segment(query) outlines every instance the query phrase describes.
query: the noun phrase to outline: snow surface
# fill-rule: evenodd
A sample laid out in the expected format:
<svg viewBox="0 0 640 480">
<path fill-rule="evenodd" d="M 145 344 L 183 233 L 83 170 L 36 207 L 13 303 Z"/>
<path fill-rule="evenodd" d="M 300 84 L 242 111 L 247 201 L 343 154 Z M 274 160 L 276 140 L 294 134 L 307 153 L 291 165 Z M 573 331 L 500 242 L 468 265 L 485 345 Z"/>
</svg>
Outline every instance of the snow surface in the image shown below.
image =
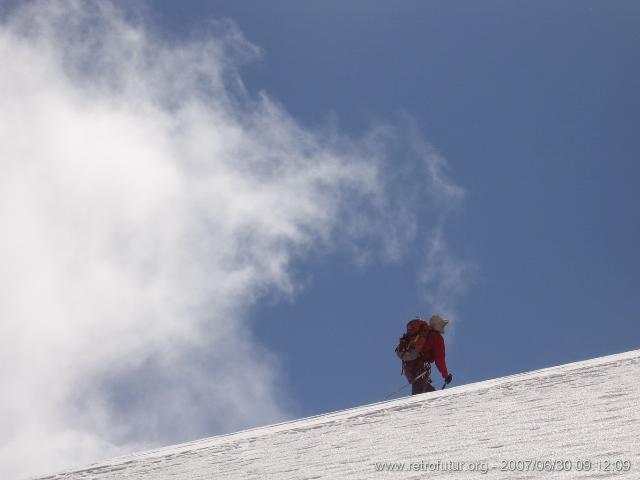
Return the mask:
<svg viewBox="0 0 640 480">
<path fill-rule="evenodd" d="M 351 409 L 126 456 L 85 468 L 39 478 L 52 479 L 208 479 L 419 479 L 445 478 L 449 479 L 594 478 L 640 479 L 640 350 L 630 352 L 452 388 L 442 391 L 378 403 Z M 391 462 L 403 471 L 378 471 L 383 462 Z M 558 471 L 561 461 L 566 471 Z"/>
</svg>

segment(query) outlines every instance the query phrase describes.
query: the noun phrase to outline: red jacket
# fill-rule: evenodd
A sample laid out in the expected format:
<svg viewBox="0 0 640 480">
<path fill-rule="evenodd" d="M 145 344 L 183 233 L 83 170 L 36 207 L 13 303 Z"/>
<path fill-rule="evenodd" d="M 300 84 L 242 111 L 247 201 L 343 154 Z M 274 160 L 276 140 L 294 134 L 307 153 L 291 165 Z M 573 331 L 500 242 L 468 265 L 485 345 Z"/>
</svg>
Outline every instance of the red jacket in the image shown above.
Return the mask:
<svg viewBox="0 0 640 480">
<path fill-rule="evenodd" d="M 448 371 L 445 358 L 445 345 L 443 336 L 435 330 L 429 329 L 427 333 L 416 342 L 416 347 L 422 352 L 422 356 L 425 361 L 430 363 L 434 362 L 444 379 L 448 376 Z"/>
</svg>

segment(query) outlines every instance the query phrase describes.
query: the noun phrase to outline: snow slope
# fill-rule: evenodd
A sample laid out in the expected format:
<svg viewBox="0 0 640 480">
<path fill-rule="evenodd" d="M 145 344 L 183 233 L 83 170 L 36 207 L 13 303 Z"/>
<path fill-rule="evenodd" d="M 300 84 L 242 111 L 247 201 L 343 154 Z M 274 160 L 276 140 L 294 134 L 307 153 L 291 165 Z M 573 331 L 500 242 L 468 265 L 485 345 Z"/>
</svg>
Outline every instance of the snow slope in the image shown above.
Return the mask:
<svg viewBox="0 0 640 480">
<path fill-rule="evenodd" d="M 41 479 L 187 479 L 191 480 L 232 479 L 408 479 L 445 478 L 449 479 L 594 478 L 640 479 L 640 350 L 448 389 L 433 393 L 383 402 L 333 413 L 212 438 L 118 458 L 86 468 L 48 476 Z"/>
</svg>

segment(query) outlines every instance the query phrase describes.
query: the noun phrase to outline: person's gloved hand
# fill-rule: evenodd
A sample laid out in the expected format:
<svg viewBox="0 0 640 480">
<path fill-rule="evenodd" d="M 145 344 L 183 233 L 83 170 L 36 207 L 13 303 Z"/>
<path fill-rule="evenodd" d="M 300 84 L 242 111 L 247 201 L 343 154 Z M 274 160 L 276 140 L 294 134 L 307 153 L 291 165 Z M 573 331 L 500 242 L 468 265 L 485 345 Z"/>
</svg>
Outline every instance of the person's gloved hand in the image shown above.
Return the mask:
<svg viewBox="0 0 640 480">
<path fill-rule="evenodd" d="M 447 385 L 451 383 L 453 377 L 451 373 L 449 373 L 447 377 L 445 379 L 445 384 L 447 384 Z"/>
</svg>

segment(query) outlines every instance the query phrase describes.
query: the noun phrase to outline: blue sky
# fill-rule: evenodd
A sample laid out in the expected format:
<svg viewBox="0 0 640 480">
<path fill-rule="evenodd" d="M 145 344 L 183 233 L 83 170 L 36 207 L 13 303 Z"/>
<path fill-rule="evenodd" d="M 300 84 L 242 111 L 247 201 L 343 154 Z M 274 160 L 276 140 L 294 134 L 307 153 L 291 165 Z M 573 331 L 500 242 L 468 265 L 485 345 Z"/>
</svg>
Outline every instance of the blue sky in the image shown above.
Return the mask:
<svg viewBox="0 0 640 480">
<path fill-rule="evenodd" d="M 399 111 L 411 114 L 425 138 L 448 160 L 451 178 L 467 192 L 463 206 L 447 223 L 447 237 L 453 251 L 476 267 L 469 290 L 458 299 L 459 322 L 449 343 L 449 364 L 457 384 L 638 348 L 638 285 L 640 230 L 638 182 L 639 175 L 637 129 L 640 114 L 637 19 L 640 8 L 635 2 L 442 2 L 277 2 L 266 4 L 230 2 L 157 2 L 154 12 L 167 32 L 178 35 L 202 25 L 203 17 L 231 17 L 250 40 L 264 49 L 264 59 L 243 69 L 243 78 L 251 91 L 267 90 L 305 125 L 317 126 L 333 115 L 344 131 L 358 133 L 376 118 L 393 122 Z M 378 400 L 402 381 L 392 347 L 404 324 L 416 311 L 428 316 L 432 310 L 418 283 L 425 246 L 416 240 L 399 263 L 355 268 L 338 255 L 303 262 L 297 267 L 311 279 L 303 292 L 290 302 L 257 305 L 252 316 L 257 333 L 266 345 L 282 356 L 290 393 L 306 415 Z"/>
<path fill-rule="evenodd" d="M 0 400 L 7 421 L 0 426 L 8 439 L 0 454 L 7 477 L 43 472 L 123 453 L 378 401 L 404 383 L 393 349 L 409 318 L 443 311 L 453 319 L 447 334 L 448 364 L 457 385 L 638 348 L 640 237 L 637 126 L 640 122 L 637 2 L 436 2 L 156 1 L 132 6 L 127 2 L 67 2 L 9 2 L 0 8 L 0 50 L 7 59 L 0 84 L 10 94 L 0 98 L 0 215 L 7 233 L 0 241 L 1 281 L 6 294 L 1 301 L 0 343 L 3 359 L 0 380 L 12 394 Z M 33 438 L 47 438 L 47 448 L 33 453 Z"/>
</svg>

